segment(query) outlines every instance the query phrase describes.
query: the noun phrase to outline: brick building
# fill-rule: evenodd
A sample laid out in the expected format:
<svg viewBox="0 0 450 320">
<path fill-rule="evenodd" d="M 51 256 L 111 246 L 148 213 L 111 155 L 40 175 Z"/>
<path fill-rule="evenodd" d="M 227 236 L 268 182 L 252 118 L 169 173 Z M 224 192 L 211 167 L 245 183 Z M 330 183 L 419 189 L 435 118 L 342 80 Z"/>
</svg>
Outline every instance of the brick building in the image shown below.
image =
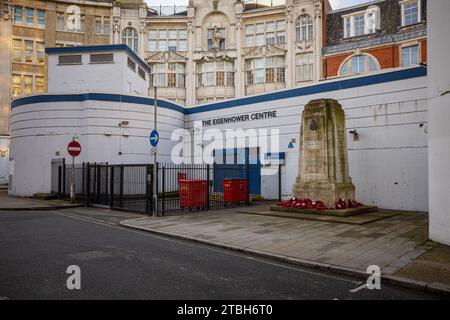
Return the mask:
<svg viewBox="0 0 450 320">
<path fill-rule="evenodd" d="M 395 68 L 426 63 L 427 57 L 426 0 L 375 0 L 364 4 L 338 10 L 330 10 L 326 12 L 324 21 L 323 66 L 323 79 L 337 77 L 374 72 L 385 69 Z"/>
</svg>

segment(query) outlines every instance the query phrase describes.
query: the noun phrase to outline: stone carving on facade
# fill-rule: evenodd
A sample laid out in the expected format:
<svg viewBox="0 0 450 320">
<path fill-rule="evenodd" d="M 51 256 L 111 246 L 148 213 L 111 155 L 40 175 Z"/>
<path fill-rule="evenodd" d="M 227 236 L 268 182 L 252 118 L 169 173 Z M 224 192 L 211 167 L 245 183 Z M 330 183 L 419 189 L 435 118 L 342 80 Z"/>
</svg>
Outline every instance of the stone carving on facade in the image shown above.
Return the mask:
<svg viewBox="0 0 450 320">
<path fill-rule="evenodd" d="M 195 61 L 200 62 L 212 62 L 221 61 L 230 62 L 235 60 L 235 59 L 225 54 L 209 53 L 205 54 L 199 59 Z"/>
<path fill-rule="evenodd" d="M 315 18 L 317 19 L 321 19 L 322 17 L 322 5 L 321 0 L 313 0 L 313 4 L 315 13 Z"/>
<path fill-rule="evenodd" d="M 187 23 L 188 32 L 193 33 L 194 33 L 195 28 L 194 27 L 194 18 L 190 17 L 189 16 Z"/>
<path fill-rule="evenodd" d="M 212 49 L 216 51 L 220 50 L 220 45 L 223 37 L 217 26 L 214 26 L 212 37 Z"/>
<path fill-rule="evenodd" d="M 118 33 L 120 30 L 120 17 L 115 16 L 113 19 L 113 32 Z"/>
<path fill-rule="evenodd" d="M 265 45 L 258 47 L 254 47 L 244 53 L 242 56 L 247 59 L 250 58 L 256 58 L 270 56 L 284 55 L 286 54 L 286 50 L 276 45 Z"/>
<path fill-rule="evenodd" d="M 1 4 L 0 2 L 0 19 L 5 20 L 7 21 L 12 20 L 11 6 L 10 3 L 6 2 L 2 2 Z"/>
<path fill-rule="evenodd" d="M 146 32 L 146 25 L 145 20 L 146 19 L 142 18 L 138 20 L 140 20 L 140 32 L 141 34 L 145 34 Z"/>
<path fill-rule="evenodd" d="M 285 14 L 287 18 L 287 22 L 290 23 L 294 22 L 293 21 L 293 14 L 292 9 L 293 9 L 292 5 L 288 5 L 290 6 L 286 6 L 286 10 Z"/>
<path fill-rule="evenodd" d="M 236 17 L 236 27 L 238 30 L 242 29 L 242 14 L 237 14 Z"/>
<path fill-rule="evenodd" d="M 181 53 L 173 52 L 157 52 L 155 53 L 150 55 L 144 60 L 148 63 L 175 62 L 185 63 L 187 61 L 187 57 L 182 55 Z"/>
<path fill-rule="evenodd" d="M 297 49 L 298 50 L 302 51 L 309 50 L 312 48 L 313 42 L 311 41 L 305 41 L 307 40 L 300 42 L 296 43 Z"/>
</svg>

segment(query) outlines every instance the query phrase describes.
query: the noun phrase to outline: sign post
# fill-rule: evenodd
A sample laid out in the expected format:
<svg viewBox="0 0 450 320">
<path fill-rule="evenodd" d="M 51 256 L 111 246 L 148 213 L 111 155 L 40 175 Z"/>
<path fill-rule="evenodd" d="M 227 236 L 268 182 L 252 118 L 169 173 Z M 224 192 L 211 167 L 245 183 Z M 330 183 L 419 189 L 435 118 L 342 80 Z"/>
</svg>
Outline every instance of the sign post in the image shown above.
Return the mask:
<svg viewBox="0 0 450 320">
<path fill-rule="evenodd" d="M 72 156 L 72 171 L 71 175 L 70 194 L 70 199 L 72 203 L 75 202 L 75 157 L 79 156 L 81 152 L 82 149 L 80 144 L 75 140 L 75 136 L 73 139 L 68 145 L 67 149 L 70 156 Z"/>
<path fill-rule="evenodd" d="M 151 153 L 154 157 L 153 174 L 153 216 L 158 216 L 158 184 L 157 186 L 158 181 L 157 177 L 158 173 L 157 164 L 157 146 L 159 142 L 159 135 L 157 129 L 157 109 L 158 105 L 157 98 L 157 88 L 155 84 L 154 89 L 154 129 L 150 135 L 150 144 L 152 147 Z"/>
</svg>

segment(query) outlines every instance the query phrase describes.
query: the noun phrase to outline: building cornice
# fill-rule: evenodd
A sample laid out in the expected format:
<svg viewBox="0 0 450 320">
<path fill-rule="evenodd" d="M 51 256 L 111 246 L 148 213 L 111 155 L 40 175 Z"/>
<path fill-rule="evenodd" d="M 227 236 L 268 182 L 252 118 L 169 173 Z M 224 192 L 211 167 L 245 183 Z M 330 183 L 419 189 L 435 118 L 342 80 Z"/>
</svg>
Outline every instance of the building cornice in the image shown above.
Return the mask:
<svg viewBox="0 0 450 320">
<path fill-rule="evenodd" d="M 391 35 L 387 35 L 377 36 L 370 39 L 363 39 L 337 45 L 325 47 L 323 49 L 323 56 L 329 55 L 351 51 L 358 49 L 364 49 L 370 47 L 378 47 L 390 44 L 392 44 L 409 40 L 419 39 L 427 36 L 427 27 L 424 25 L 414 29 L 396 33 Z"/>
</svg>

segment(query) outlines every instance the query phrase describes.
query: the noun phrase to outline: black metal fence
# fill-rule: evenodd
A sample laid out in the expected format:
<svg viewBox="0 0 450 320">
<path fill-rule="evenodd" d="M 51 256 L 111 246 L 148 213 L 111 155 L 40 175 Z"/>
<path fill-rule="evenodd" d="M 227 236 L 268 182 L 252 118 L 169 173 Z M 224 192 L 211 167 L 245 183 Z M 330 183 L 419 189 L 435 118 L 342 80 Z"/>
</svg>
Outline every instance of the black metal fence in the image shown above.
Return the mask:
<svg viewBox="0 0 450 320">
<path fill-rule="evenodd" d="M 181 165 L 158 163 L 155 170 L 154 166 L 150 164 L 143 164 L 119 165 L 83 163 L 75 166 L 75 191 L 77 199 L 83 201 L 88 206 L 93 205 L 106 206 L 114 209 L 131 211 L 149 214 L 166 215 L 249 205 L 250 201 L 249 185 L 250 165 L 219 164 L 209 165 Z M 68 198 L 70 194 L 70 184 L 72 173 L 72 165 L 66 165 L 64 160 L 58 159 L 52 161 L 52 192 L 62 198 Z"/>
</svg>

